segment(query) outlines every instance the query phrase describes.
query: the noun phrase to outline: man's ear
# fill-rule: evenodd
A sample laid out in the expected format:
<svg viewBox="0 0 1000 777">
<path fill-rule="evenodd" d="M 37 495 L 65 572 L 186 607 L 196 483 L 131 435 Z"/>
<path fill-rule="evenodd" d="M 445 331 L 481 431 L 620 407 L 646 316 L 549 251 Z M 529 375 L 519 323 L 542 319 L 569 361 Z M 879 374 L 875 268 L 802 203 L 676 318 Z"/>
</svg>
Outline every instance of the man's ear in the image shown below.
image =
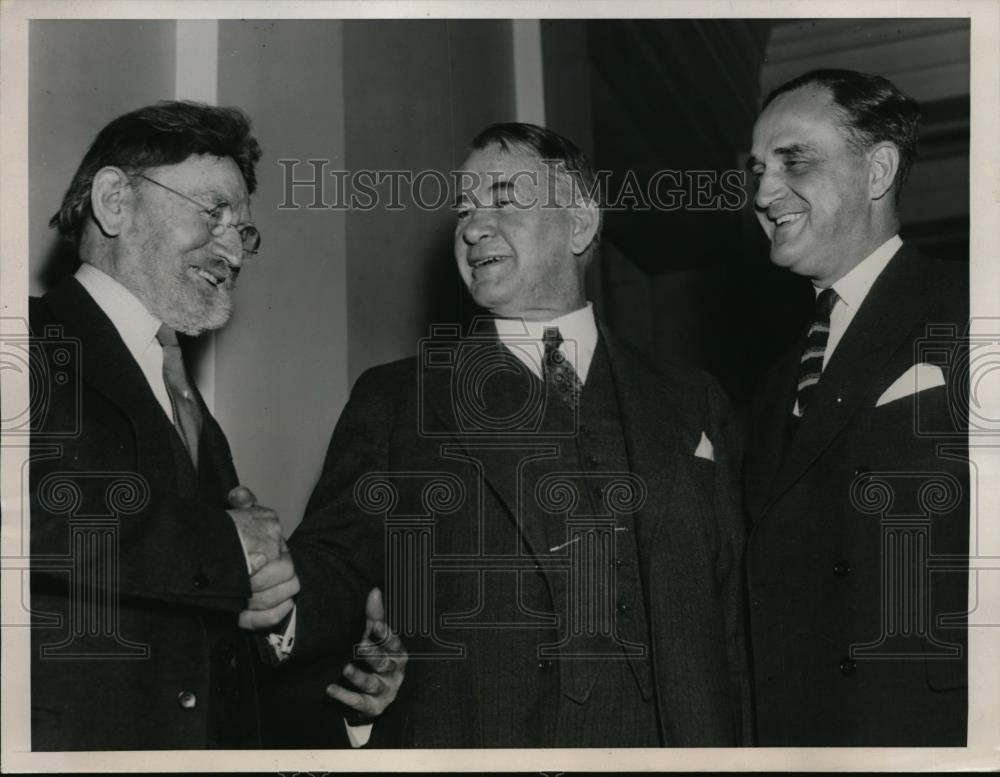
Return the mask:
<svg viewBox="0 0 1000 777">
<path fill-rule="evenodd" d="M 587 202 L 571 208 L 572 220 L 571 248 L 574 255 L 582 255 L 591 244 L 598 230 L 600 219 L 600 212 L 596 203 Z"/>
<path fill-rule="evenodd" d="M 103 234 L 109 237 L 114 237 L 120 234 L 124 224 L 129 215 L 129 201 L 131 194 L 128 177 L 119 167 L 107 166 L 102 168 L 95 174 L 91 189 L 91 209 L 95 219 Z"/>
<path fill-rule="evenodd" d="M 880 199 L 890 190 L 898 175 L 899 171 L 900 154 L 898 149 L 893 143 L 881 143 L 869 151 L 869 192 L 872 199 Z"/>
</svg>

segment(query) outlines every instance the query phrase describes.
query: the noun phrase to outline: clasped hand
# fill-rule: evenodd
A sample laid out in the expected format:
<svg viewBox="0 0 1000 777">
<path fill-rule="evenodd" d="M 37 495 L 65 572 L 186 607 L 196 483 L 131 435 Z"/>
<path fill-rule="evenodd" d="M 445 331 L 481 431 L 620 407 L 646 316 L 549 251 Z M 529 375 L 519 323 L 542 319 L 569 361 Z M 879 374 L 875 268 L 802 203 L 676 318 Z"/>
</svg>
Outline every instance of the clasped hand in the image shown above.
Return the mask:
<svg viewBox="0 0 1000 777">
<path fill-rule="evenodd" d="M 240 613 L 238 621 L 241 628 L 253 630 L 273 627 L 281 622 L 291 611 L 294 606 L 293 597 L 300 591 L 300 584 L 276 513 L 268 508 L 257 505 L 256 496 L 247 488 L 239 485 L 229 493 L 230 513 L 246 550 L 250 568 L 251 597 L 245 610 Z"/>
</svg>

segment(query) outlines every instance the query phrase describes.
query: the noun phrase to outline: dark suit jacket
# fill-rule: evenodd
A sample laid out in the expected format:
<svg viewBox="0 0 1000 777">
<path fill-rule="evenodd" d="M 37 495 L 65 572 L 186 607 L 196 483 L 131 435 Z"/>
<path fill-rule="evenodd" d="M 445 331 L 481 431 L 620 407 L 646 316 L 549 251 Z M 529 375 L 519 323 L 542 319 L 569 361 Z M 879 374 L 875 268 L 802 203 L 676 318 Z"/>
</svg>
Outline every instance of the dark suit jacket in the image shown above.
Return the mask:
<svg viewBox="0 0 1000 777">
<path fill-rule="evenodd" d="M 720 388 L 705 374 L 656 375 L 645 359 L 601 329 L 619 399 L 629 470 L 644 481 L 649 492 L 635 522 L 649 529 L 641 548 L 651 642 L 650 648 L 661 741 L 671 746 L 732 746 L 748 741 L 749 724 L 742 595 L 743 536 L 737 487 L 737 445 L 726 400 Z M 520 579 L 525 618 L 558 611 L 566 600 L 567 576 L 544 566 L 554 540 L 566 536 L 561 523 L 555 535 L 517 492 L 515 472 L 525 459 L 523 451 L 507 452 L 505 438 L 481 434 L 456 420 L 455 370 L 442 369 L 441 352 L 432 358 L 425 351 L 423 360 L 409 359 L 371 369 L 360 377 L 334 432 L 324 470 L 301 524 L 290 540 L 303 588 L 299 601 L 299 624 L 309 624 L 324 600 L 338 597 L 346 565 L 365 577 L 351 596 L 361 595 L 369 584 L 382 582 L 385 517 L 405 521 L 428 513 L 428 505 L 439 499 L 432 553 L 437 563 L 478 552 L 481 526 L 507 526 L 541 568 L 526 570 Z M 553 676 L 553 664 L 527 656 L 532 676 L 517 679 L 521 692 L 503 696 L 503 678 L 485 676 L 491 665 L 482 652 L 519 650 L 518 628 L 461 631 L 466 650 L 463 658 L 428 658 L 428 649 L 455 650 L 448 621 L 487 612 L 499 595 L 497 577 L 481 577 L 474 561 L 471 568 L 437 569 L 424 578 L 415 570 L 398 595 L 411 597 L 424 580 L 433 588 L 431 633 L 417 635 L 401 696 L 376 726 L 399 726 L 404 746 L 474 747 L 506 738 L 487 728 L 506 716 L 554 716 L 550 692 L 565 693 L 584 703 L 592 680 L 571 661 L 562 661 Z M 485 418 L 511 417 L 502 377 L 483 397 Z M 393 483 L 385 493 L 374 487 L 362 497 L 364 478 L 379 472 Z M 714 443 L 715 462 L 693 456 L 703 433 Z M 517 553 L 516 542 L 500 548 L 501 539 L 483 543 L 492 554 Z M 396 492 L 379 516 L 374 505 L 388 490 Z M 553 746 L 543 736 L 512 744 Z M 423 488 L 437 477 L 441 490 Z M 449 492 L 459 501 L 447 505 Z M 504 349 L 493 336 L 493 349 Z"/>
<path fill-rule="evenodd" d="M 252 646 L 235 621 L 249 594 L 246 563 L 233 522 L 225 511 L 227 493 L 237 482 L 226 438 L 202 402 L 204 420 L 197 475 L 175 430 L 109 319 L 75 279 L 70 278 L 40 299 L 31 299 L 33 382 L 31 487 L 32 747 L 36 750 L 150 749 L 254 746 L 258 741 Z"/>
<path fill-rule="evenodd" d="M 968 267 L 935 261 L 904 245 L 879 276 L 828 363 L 798 429 L 791 434 L 789 424 L 801 345 L 771 371 L 756 394 L 744 473 L 747 505 L 754 524 L 747 549 L 756 714 L 760 745 L 821 746 L 887 746 L 964 745 L 966 736 L 966 608 L 969 501 L 964 398 L 968 387 L 961 370 L 968 313 Z M 877 406 L 880 396 L 914 364 L 939 364 L 948 383 Z"/>
</svg>

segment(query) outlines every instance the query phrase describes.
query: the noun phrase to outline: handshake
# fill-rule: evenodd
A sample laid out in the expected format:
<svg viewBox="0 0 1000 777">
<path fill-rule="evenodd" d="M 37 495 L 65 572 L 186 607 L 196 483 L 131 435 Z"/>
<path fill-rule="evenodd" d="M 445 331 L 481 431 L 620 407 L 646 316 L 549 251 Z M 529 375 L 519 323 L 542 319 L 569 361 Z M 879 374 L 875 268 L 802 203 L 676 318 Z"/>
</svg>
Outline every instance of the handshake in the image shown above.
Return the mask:
<svg viewBox="0 0 1000 777">
<path fill-rule="evenodd" d="M 246 608 L 239 615 L 239 627 L 253 631 L 270 629 L 281 623 L 295 608 L 294 598 L 301 588 L 277 513 L 269 508 L 258 505 L 255 495 L 246 486 L 236 486 L 228 495 L 230 508 L 228 512 L 234 522 L 247 557 L 250 577 L 251 595 Z M 326 689 L 327 695 L 368 716 L 378 716 L 395 698 L 404 677 L 408 656 L 399 639 L 389 628 L 385 620 L 385 609 L 379 589 L 373 588 L 366 599 L 366 626 L 356 653 L 363 655 L 372 672 L 365 671 L 348 662 L 343 674 L 354 685 L 354 691 L 332 682 Z"/>
</svg>

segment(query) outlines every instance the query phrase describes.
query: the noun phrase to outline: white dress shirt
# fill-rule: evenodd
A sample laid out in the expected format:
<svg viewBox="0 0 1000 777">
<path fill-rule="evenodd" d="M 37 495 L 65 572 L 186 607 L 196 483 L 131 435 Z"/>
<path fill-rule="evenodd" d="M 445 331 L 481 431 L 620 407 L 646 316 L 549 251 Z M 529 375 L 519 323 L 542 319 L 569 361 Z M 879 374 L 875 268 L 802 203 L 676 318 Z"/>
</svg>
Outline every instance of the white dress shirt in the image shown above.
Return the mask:
<svg viewBox="0 0 1000 777">
<path fill-rule="evenodd" d="M 831 312 L 830 327 L 827 344 L 825 349 L 821 371 L 825 369 L 832 355 L 871 288 L 879 276 L 903 244 L 898 234 L 888 239 L 844 276 L 833 284 L 837 299 Z M 801 416 L 797 398 L 793 412 L 797 416 Z M 824 289 L 814 286 L 814 292 L 817 298 Z"/>
<path fill-rule="evenodd" d="M 824 370 L 831 356 L 876 280 L 903 243 L 898 234 L 890 238 L 844 276 L 832 285 L 838 299 L 831 313 L 831 321 L 828 341 L 823 360 Z M 817 298 L 823 289 L 813 288 Z"/>
<path fill-rule="evenodd" d="M 558 349 L 565 355 L 568 364 L 574 367 L 581 384 L 585 383 L 597 344 L 598 332 L 591 302 L 587 302 L 584 307 L 549 321 L 533 321 L 499 318 L 494 320 L 499 339 L 511 353 L 530 369 L 536 377 L 542 378 L 542 361 L 544 354 L 543 336 L 545 328 L 557 326 L 563 341 Z"/>
<path fill-rule="evenodd" d="M 163 375 L 163 350 L 156 337 L 162 322 L 150 313 L 140 300 L 124 286 L 101 270 L 84 261 L 74 276 L 111 321 L 126 347 L 139 366 L 157 400 L 172 423 L 173 412 Z"/>
</svg>

